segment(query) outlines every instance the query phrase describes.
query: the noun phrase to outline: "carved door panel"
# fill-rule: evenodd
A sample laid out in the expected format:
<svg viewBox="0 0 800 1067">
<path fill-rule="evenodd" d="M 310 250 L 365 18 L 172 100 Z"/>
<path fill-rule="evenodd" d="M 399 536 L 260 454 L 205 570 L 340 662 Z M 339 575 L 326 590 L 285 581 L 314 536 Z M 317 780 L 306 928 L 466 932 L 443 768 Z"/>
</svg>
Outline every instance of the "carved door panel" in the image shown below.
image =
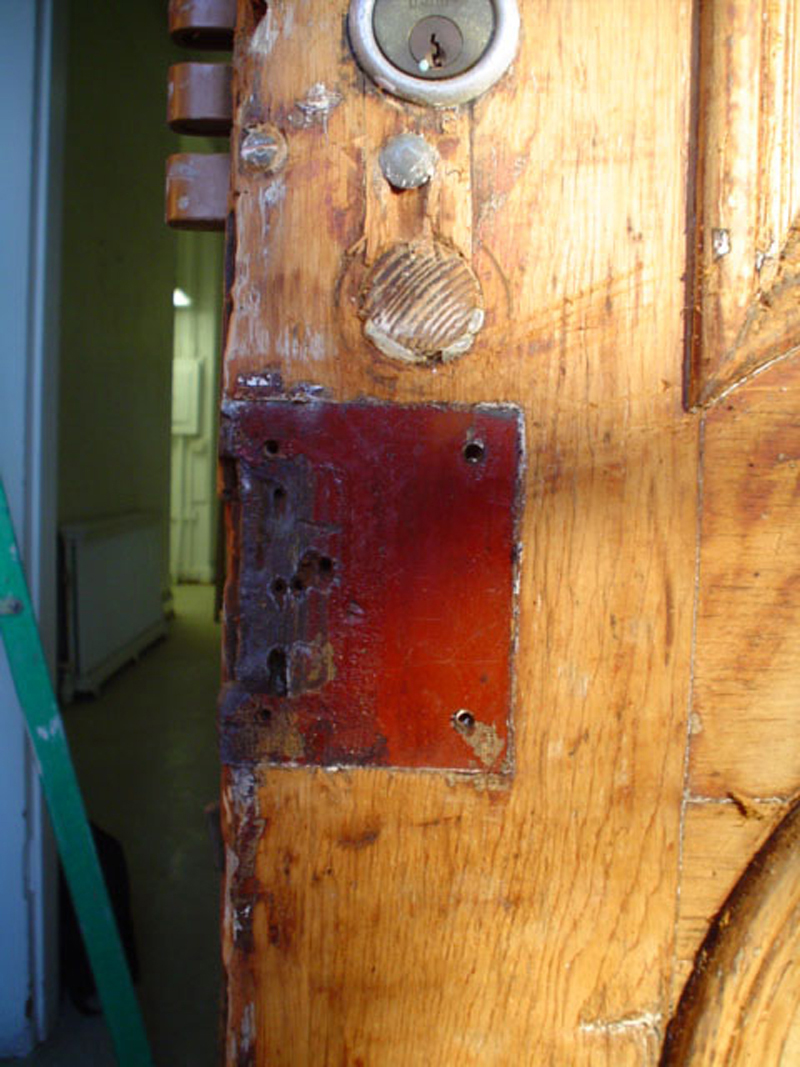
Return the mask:
<svg viewBox="0 0 800 1067">
<path fill-rule="evenodd" d="M 683 984 L 713 916 L 798 789 L 800 755 L 791 722 L 797 691 L 797 464 L 800 460 L 793 221 L 798 209 L 795 3 L 520 0 L 520 42 L 509 70 L 476 100 L 439 108 L 406 101 L 374 84 L 353 59 L 344 0 L 239 0 L 235 31 L 222 414 L 222 488 L 228 512 L 225 675 L 220 711 L 227 860 L 223 922 L 229 1065 L 656 1064 Z M 426 181 L 381 152 L 405 133 Z M 423 17 L 458 18 L 457 4 L 409 4 Z M 192 213 L 192 198 L 173 183 L 173 214 Z M 695 1025 L 685 1004 L 670 1040 Z"/>
</svg>

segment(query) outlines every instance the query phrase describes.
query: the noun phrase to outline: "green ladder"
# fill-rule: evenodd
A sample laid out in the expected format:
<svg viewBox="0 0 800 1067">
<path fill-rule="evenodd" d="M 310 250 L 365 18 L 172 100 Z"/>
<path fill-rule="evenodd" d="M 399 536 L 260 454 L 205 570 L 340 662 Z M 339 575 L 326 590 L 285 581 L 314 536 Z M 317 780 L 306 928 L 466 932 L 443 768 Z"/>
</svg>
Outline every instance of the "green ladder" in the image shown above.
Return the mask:
<svg viewBox="0 0 800 1067">
<path fill-rule="evenodd" d="M 5 491 L 0 480 L 0 630 L 18 698 L 25 717 L 66 878 L 120 1067 L 152 1067 L 153 1062 L 136 996 L 102 873 L 70 753 L 57 700 L 52 686 L 20 558 Z"/>
</svg>

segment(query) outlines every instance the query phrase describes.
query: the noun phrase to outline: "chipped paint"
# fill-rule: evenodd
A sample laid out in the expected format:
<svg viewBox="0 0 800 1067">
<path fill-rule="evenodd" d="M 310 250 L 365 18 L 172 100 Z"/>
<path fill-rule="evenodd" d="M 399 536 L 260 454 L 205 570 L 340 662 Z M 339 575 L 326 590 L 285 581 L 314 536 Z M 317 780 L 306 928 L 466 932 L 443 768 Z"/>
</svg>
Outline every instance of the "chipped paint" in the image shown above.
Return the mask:
<svg viewBox="0 0 800 1067">
<path fill-rule="evenodd" d="M 773 237 L 770 242 L 769 246 L 764 250 L 756 250 L 755 265 L 756 272 L 760 273 L 766 261 L 773 260 L 777 257 L 779 250 L 777 240 Z"/>
<path fill-rule="evenodd" d="M 298 716 L 290 712 L 282 716 L 274 716 L 270 722 L 269 729 L 265 732 L 269 739 L 270 746 L 277 754 L 277 758 L 292 762 L 301 762 L 305 753 L 304 741 L 298 726 Z"/>
<path fill-rule="evenodd" d="M 294 109 L 290 114 L 288 118 L 289 123 L 297 128 L 308 128 L 318 124 L 327 130 L 327 123 L 331 112 L 342 103 L 343 98 L 341 93 L 336 90 L 326 87 L 324 83 L 318 82 L 310 88 L 303 99 L 296 101 Z"/>
<path fill-rule="evenodd" d="M 312 642 L 295 641 L 291 648 L 289 674 L 291 689 L 307 692 L 321 689 L 336 677 L 336 669 L 333 645 L 321 634 L 317 634 Z"/>
<path fill-rule="evenodd" d="M 484 768 L 489 769 L 495 768 L 506 744 L 505 739 L 499 736 L 496 725 L 477 721 L 467 709 L 462 709 L 453 716 L 453 726 L 456 731 L 465 741 Z"/>
<path fill-rule="evenodd" d="M 264 58 L 270 55 L 281 33 L 281 28 L 273 14 L 272 3 L 269 8 L 255 29 L 250 40 L 249 50 L 252 55 Z"/>
<path fill-rule="evenodd" d="M 230 838 L 226 843 L 226 883 L 227 911 L 235 946 L 245 952 L 251 951 L 254 945 L 253 932 L 254 911 L 258 898 L 258 882 L 256 870 L 256 860 L 265 823 L 259 812 L 255 774 L 250 768 L 231 767 L 229 784 L 222 801 L 227 802 L 228 816 L 227 821 Z"/>
<path fill-rule="evenodd" d="M 610 1020 L 598 1020 L 579 1023 L 580 1032 L 610 1036 L 639 1031 L 646 1031 L 659 1036 L 663 1022 L 663 1016 L 659 1013 L 644 1012 Z"/>
<path fill-rule="evenodd" d="M 306 403 L 330 399 L 330 393 L 327 388 L 316 383 L 304 381 L 297 381 L 288 386 L 284 386 L 283 376 L 280 370 L 266 367 L 263 371 L 237 375 L 236 384 L 236 400 L 222 400 L 222 413 L 228 417 L 235 418 L 239 409 L 239 404 L 242 399 L 275 399 L 290 400 L 294 403 Z M 314 344 L 324 344 L 324 338 L 320 334 L 315 336 Z"/>
<path fill-rule="evenodd" d="M 712 231 L 712 245 L 713 257 L 715 261 L 728 255 L 731 251 L 731 245 L 730 230 L 721 228 L 714 228 Z"/>
<path fill-rule="evenodd" d="M 258 191 L 258 197 L 259 203 L 262 208 L 273 208 L 281 203 L 285 200 L 287 189 L 285 181 L 281 178 L 277 178 Z"/>
<path fill-rule="evenodd" d="M 45 742 L 49 742 L 61 738 L 64 732 L 61 718 L 59 714 L 54 715 L 46 726 L 37 726 L 36 731 L 38 737 Z"/>
<path fill-rule="evenodd" d="M 274 377 L 271 373 L 242 374 L 238 376 L 237 382 L 240 387 L 251 389 L 255 389 L 270 388 Z"/>
<path fill-rule="evenodd" d="M 245 1007 L 242 1013 L 240 1026 L 239 1049 L 239 1056 L 248 1055 L 253 1051 L 256 1037 L 255 1014 L 255 1004 L 249 1003 Z"/>
</svg>

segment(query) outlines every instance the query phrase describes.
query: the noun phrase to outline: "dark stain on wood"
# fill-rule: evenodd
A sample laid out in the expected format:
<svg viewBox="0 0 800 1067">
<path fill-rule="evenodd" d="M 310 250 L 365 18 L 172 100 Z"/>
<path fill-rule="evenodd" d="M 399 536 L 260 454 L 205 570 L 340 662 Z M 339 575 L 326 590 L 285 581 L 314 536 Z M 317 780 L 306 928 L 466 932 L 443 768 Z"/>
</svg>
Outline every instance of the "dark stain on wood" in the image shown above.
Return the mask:
<svg viewBox="0 0 800 1067">
<path fill-rule="evenodd" d="M 665 663 L 668 663 L 674 641 L 675 632 L 674 621 L 675 608 L 672 581 L 668 573 L 664 578 L 665 588 L 665 599 L 664 603 L 665 619 L 665 630 L 664 653 Z"/>
<path fill-rule="evenodd" d="M 297 924 L 295 908 L 291 898 L 288 894 L 275 890 L 268 890 L 263 895 L 266 917 L 267 938 L 269 944 L 285 953 L 290 951 L 295 940 L 297 929 Z"/>
<path fill-rule="evenodd" d="M 358 851 L 368 847 L 375 843 L 379 838 L 381 831 L 381 827 L 373 827 L 358 833 L 340 836 L 337 843 L 340 848 Z"/>
</svg>

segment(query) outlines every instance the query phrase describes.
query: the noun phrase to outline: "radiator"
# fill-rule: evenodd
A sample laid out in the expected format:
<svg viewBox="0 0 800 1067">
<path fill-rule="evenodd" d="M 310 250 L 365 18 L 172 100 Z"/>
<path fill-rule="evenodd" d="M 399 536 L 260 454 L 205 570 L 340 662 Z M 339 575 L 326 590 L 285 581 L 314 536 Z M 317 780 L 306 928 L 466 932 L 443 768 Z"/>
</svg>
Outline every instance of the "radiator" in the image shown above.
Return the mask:
<svg viewBox="0 0 800 1067">
<path fill-rule="evenodd" d="M 96 693 L 104 680 L 166 632 L 162 587 L 163 528 L 160 519 L 144 514 L 131 514 L 107 520 L 74 523 L 61 527 L 63 573 L 61 696 L 64 702 L 71 700 L 74 693 Z"/>
</svg>

